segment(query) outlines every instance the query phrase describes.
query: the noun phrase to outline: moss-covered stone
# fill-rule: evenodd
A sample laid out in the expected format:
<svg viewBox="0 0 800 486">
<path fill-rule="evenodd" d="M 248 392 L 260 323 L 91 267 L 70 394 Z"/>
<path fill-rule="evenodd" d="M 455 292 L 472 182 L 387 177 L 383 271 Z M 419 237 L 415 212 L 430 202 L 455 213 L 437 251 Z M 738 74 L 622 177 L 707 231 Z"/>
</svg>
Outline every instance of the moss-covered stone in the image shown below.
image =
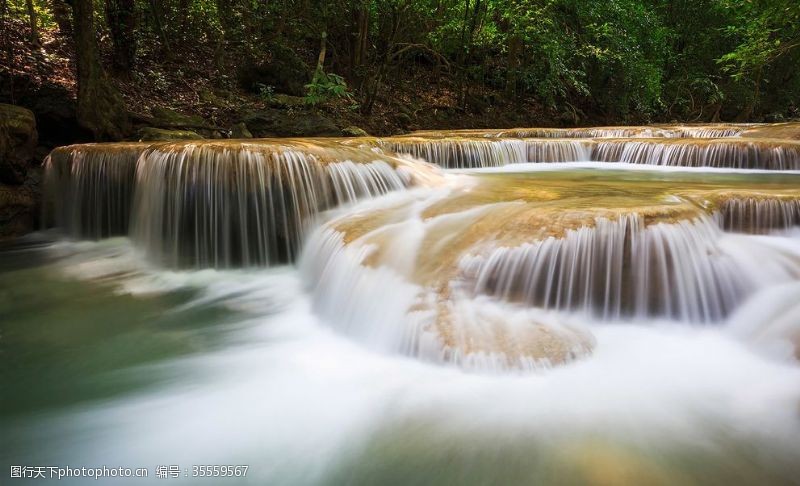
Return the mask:
<svg viewBox="0 0 800 486">
<path fill-rule="evenodd" d="M 0 183 L 13 184 L 20 184 L 24 181 L 28 167 L 33 159 L 34 152 L 37 142 L 36 122 L 33 112 L 25 108 L 12 105 L 0 104 Z"/>
<path fill-rule="evenodd" d="M 207 103 L 214 105 L 224 105 L 226 102 L 226 100 L 218 95 L 217 93 L 208 89 L 201 89 L 198 93 L 199 100 L 202 102 Z"/>
<path fill-rule="evenodd" d="M 244 119 L 247 128 L 255 137 L 298 137 L 329 136 L 341 136 L 342 132 L 331 119 L 314 112 L 289 112 L 285 110 L 267 109 L 247 114 Z"/>
<path fill-rule="evenodd" d="M 279 108 L 291 108 L 302 107 L 306 105 L 305 98 L 300 96 L 295 96 L 284 94 L 276 94 L 268 100 L 269 106 Z"/>
<path fill-rule="evenodd" d="M 139 141 L 159 141 L 182 140 L 199 140 L 205 138 L 195 132 L 187 130 L 169 130 L 151 127 L 146 127 L 139 130 Z"/>
<path fill-rule="evenodd" d="M 245 123 L 241 122 L 236 124 L 232 127 L 230 132 L 231 138 L 237 139 L 248 138 L 253 138 L 252 133 L 248 129 Z"/>
<path fill-rule="evenodd" d="M 202 117 L 194 115 L 185 115 L 170 109 L 157 107 L 152 109 L 153 118 L 152 123 L 155 127 L 162 128 L 179 128 L 190 129 L 209 128 L 208 124 Z"/>
<path fill-rule="evenodd" d="M 342 129 L 342 135 L 349 137 L 366 137 L 370 135 L 364 130 L 356 126 L 349 126 Z"/>
<path fill-rule="evenodd" d="M 25 234 L 33 230 L 34 226 L 38 195 L 38 185 L 32 180 L 30 184 L 16 185 L 8 185 L 0 183 L 0 240 Z"/>
</svg>

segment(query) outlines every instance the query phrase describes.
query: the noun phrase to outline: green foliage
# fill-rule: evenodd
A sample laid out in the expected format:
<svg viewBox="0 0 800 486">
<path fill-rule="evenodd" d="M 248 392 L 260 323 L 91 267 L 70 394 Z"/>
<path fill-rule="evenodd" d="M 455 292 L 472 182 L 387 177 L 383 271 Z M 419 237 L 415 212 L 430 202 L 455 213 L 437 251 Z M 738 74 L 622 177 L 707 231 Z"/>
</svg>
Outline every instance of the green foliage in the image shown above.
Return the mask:
<svg viewBox="0 0 800 486">
<path fill-rule="evenodd" d="M 229 90 L 237 85 L 238 67 L 247 63 L 264 67 L 261 79 L 247 85 L 267 102 L 277 93 L 300 94 L 305 84 L 305 102 L 312 105 L 343 98 L 370 110 L 375 100 L 390 103 L 400 91 L 438 91 L 432 96 L 464 108 L 470 93 L 533 100 L 559 114 L 566 111 L 612 123 L 630 121 L 751 117 L 791 111 L 800 101 L 800 1 L 794 0 L 310 0 L 299 2 L 293 0 L 135 0 L 135 32 L 140 58 L 180 60 L 183 52 L 203 52 L 219 71 L 214 81 Z M 290 52 L 297 88 L 289 90 L 275 74 L 280 68 L 277 52 Z M 109 0 L 95 0 L 98 37 L 107 53 L 112 33 L 103 14 Z M 50 0 L 33 0 L 38 26 L 55 28 L 56 20 Z M 8 0 L 7 14 L 22 21 L 28 16 L 25 0 Z M 309 67 L 316 65 L 322 31 L 327 33 L 324 69 L 312 77 Z M 416 86 L 422 73 L 434 73 L 431 84 Z M 167 90 L 159 78 L 154 78 L 153 85 Z M 142 66 L 138 75 L 146 75 L 149 67 Z"/>
<path fill-rule="evenodd" d="M 335 74 L 330 73 L 318 72 L 315 76 L 311 83 L 305 85 L 307 93 L 304 99 L 307 104 L 312 105 L 317 105 L 332 99 L 343 98 L 353 102 L 352 94 L 348 90 L 347 85 L 343 77 Z"/>
<path fill-rule="evenodd" d="M 37 24 L 41 27 L 54 27 L 54 21 L 52 12 L 47 3 L 47 0 L 33 0 L 34 11 L 37 19 Z M 0 6 L 0 10 L 1 12 L 4 6 L 11 17 L 21 18 L 27 17 L 28 13 L 27 9 L 26 0 L 5 0 L 5 5 Z"/>
<path fill-rule="evenodd" d="M 735 79 L 740 80 L 747 76 L 760 71 L 772 62 L 800 45 L 800 2 L 793 0 L 758 0 L 750 2 L 726 2 L 729 8 L 738 10 L 742 22 L 729 25 L 724 28 L 725 33 L 739 41 L 738 45 L 731 51 L 721 56 L 718 61 L 723 66 L 723 70 L 731 74 Z"/>
<path fill-rule="evenodd" d="M 273 100 L 275 96 L 274 95 L 274 86 L 263 84 L 265 83 L 257 83 L 258 93 L 260 99 L 265 102 L 269 102 Z"/>
</svg>

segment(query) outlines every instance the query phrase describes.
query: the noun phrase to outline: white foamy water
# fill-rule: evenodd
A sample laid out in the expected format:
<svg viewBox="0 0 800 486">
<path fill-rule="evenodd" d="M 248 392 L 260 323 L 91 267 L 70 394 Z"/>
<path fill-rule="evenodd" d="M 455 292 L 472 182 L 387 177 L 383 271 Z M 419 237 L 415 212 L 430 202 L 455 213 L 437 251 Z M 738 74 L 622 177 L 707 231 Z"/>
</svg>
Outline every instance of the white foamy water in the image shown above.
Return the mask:
<svg viewBox="0 0 800 486">
<path fill-rule="evenodd" d="M 400 158 L 331 143 L 232 142 L 195 148 L 192 143 L 118 146 L 114 158 L 95 146 L 54 151 L 49 176 L 55 182 L 56 216 L 66 234 L 105 240 L 53 243 L 25 269 L 1 274 L 0 307 L 18 327 L 0 325 L 0 350 L 23 370 L 6 382 L 20 397 L 0 401 L 0 461 L 5 464 L 148 468 L 151 478 L 103 481 L 97 484 L 184 483 L 278 485 L 413 484 L 790 484 L 800 478 L 800 237 L 794 180 L 799 151 L 793 142 L 778 146 L 739 140 L 708 143 L 649 140 L 514 140 L 498 139 L 452 140 L 400 138 L 382 146 L 411 154 Z M 444 173 L 410 156 L 452 167 L 493 167 L 479 172 L 565 171 L 546 185 L 548 174 L 511 176 Z M 246 479 L 192 479 L 193 465 L 249 465 Z M 662 137 L 738 135 L 739 129 L 719 127 L 665 132 Z M 178 479 L 155 479 L 155 466 L 179 465 Z M 747 193 L 722 203 L 711 198 L 729 185 Z M 61 390 L 63 397 L 26 397 L 27 387 L 35 391 Z M 83 387 L 72 394 L 57 384 L 66 377 Z M 5 344 L 8 338 L 25 348 L 15 355 Z M 61 356 L 37 355 L 36 344 Z M 609 162 L 589 162 L 599 150 Z M 682 183 L 695 184 L 696 192 L 684 194 Z M 611 130 L 588 136 L 620 136 Z"/>
<path fill-rule="evenodd" d="M 588 322 L 597 341 L 594 354 L 563 367 L 523 374 L 476 374 L 430 364 L 357 343 L 315 315 L 301 276 L 292 266 L 252 271 L 162 271 L 147 265 L 125 239 L 97 243 L 59 244 L 54 251 L 71 254 L 58 268 L 72 278 L 110 281 L 119 292 L 143 297 L 188 287 L 200 291 L 185 307 L 215 302 L 238 312 L 238 324 L 218 350 L 128 371 L 139 375 L 160 374 L 169 377 L 164 383 L 117 399 L 72 407 L 17 423 L 31 442 L 48 444 L 14 460 L 23 463 L 150 467 L 165 464 L 250 464 L 247 484 L 372 484 L 376 481 L 416 478 L 419 484 L 456 483 L 465 465 L 475 461 L 474 485 L 529 476 L 548 483 L 571 479 L 557 464 L 593 474 L 584 449 L 602 449 L 629 468 L 647 467 L 668 478 L 694 478 L 692 468 L 680 466 L 688 453 L 702 460 L 711 483 L 724 480 L 731 471 L 743 471 L 755 478 L 792 478 L 797 473 L 800 390 L 800 369 L 782 344 L 785 327 L 796 329 L 797 286 L 766 288 L 720 326 L 696 327 L 674 321 Z M 385 294 L 401 291 L 390 281 L 385 281 Z M 766 301 L 773 314 L 760 313 Z M 375 316 L 375 326 L 390 324 Z M 415 460 L 428 467 L 414 470 Z M 532 457 L 520 463 L 519 454 Z"/>
<path fill-rule="evenodd" d="M 452 172 L 467 173 L 522 173 L 542 171 L 550 171 L 554 172 L 573 169 L 599 169 L 605 171 L 648 171 L 653 172 L 699 174 L 723 174 L 727 173 L 736 174 L 774 174 L 775 171 L 763 169 L 751 169 L 716 167 L 692 167 L 673 165 L 638 164 L 626 162 L 587 161 L 574 161 L 570 162 L 553 162 L 545 164 L 530 162 L 489 167 L 465 169 L 459 169 Z M 800 174 L 800 170 L 782 170 L 780 174 Z"/>
</svg>

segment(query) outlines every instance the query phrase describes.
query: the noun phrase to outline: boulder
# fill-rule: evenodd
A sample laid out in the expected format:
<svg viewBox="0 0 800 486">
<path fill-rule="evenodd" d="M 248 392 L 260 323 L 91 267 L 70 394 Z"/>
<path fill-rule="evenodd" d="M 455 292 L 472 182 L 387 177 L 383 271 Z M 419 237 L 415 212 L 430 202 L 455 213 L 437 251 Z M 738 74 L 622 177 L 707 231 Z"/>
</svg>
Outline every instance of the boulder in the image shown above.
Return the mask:
<svg viewBox="0 0 800 486">
<path fill-rule="evenodd" d="M 277 94 L 269 98 L 267 102 L 269 106 L 277 108 L 289 108 L 304 107 L 306 104 L 305 98 L 300 96 L 295 96 L 283 94 Z"/>
<path fill-rule="evenodd" d="M 176 128 L 191 129 L 201 129 L 210 128 L 208 124 L 202 117 L 194 115 L 185 115 L 170 109 L 157 107 L 152 109 L 152 117 L 151 124 L 156 127 L 170 129 Z"/>
<path fill-rule="evenodd" d="M 356 126 L 349 126 L 342 129 L 342 134 L 347 137 L 366 137 L 370 135 L 364 130 Z"/>
<path fill-rule="evenodd" d="M 241 122 L 234 125 L 231 129 L 230 134 L 231 138 L 238 139 L 249 138 L 253 138 L 252 133 L 248 129 L 245 123 Z"/>
<path fill-rule="evenodd" d="M 395 121 L 399 126 L 407 129 L 412 123 L 412 119 L 407 113 L 400 112 L 395 115 Z"/>
<path fill-rule="evenodd" d="M 201 89 L 198 93 L 199 100 L 204 103 L 207 103 L 216 106 L 225 106 L 226 100 L 213 91 L 206 89 Z"/>
<path fill-rule="evenodd" d="M 39 190 L 37 182 L 29 178 L 24 185 L 8 185 L 0 183 L 0 239 L 8 238 L 22 235 L 34 230 Z"/>
<path fill-rule="evenodd" d="M 0 104 L 0 183 L 16 185 L 22 184 L 25 180 L 28 168 L 33 160 L 37 142 L 36 122 L 33 112 L 20 106 Z"/>
<path fill-rule="evenodd" d="M 205 138 L 195 132 L 187 130 L 171 130 L 149 127 L 144 127 L 139 130 L 139 141 L 158 141 L 181 140 L 199 140 Z"/>
<path fill-rule="evenodd" d="M 82 142 L 90 142 L 94 140 L 92 134 L 78 124 L 74 94 L 59 85 L 43 85 L 24 90 L 17 99 L 17 104 L 30 110 L 34 113 L 39 144 L 49 147 L 72 144 Z"/>
<path fill-rule="evenodd" d="M 312 112 L 288 112 L 284 110 L 272 109 L 266 109 L 247 114 L 244 118 L 245 127 L 256 137 L 303 137 L 326 136 L 342 136 L 342 131 L 330 119 L 318 113 Z"/>
<path fill-rule="evenodd" d="M 311 80 L 311 71 L 308 66 L 292 49 L 277 44 L 270 47 L 270 55 L 268 59 L 255 61 L 251 60 L 242 64 L 237 73 L 237 77 L 241 87 L 258 95 L 264 87 L 271 87 L 275 92 L 298 96 L 304 96 L 306 91 L 305 85 Z"/>
</svg>

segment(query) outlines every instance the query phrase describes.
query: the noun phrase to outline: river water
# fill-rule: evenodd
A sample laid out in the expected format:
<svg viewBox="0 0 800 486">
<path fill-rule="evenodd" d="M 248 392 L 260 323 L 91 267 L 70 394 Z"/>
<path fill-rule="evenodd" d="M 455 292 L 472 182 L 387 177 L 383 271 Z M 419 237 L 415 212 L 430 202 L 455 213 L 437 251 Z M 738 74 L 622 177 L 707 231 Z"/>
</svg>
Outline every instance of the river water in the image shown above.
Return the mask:
<svg viewBox="0 0 800 486">
<path fill-rule="evenodd" d="M 185 483 L 226 484 L 791 484 L 800 479 L 800 366 L 784 331 L 798 332 L 800 279 L 764 278 L 730 313 L 710 323 L 639 314 L 611 317 L 556 308 L 541 311 L 592 333 L 593 351 L 562 366 L 530 370 L 465 369 L 370 345 L 342 326 L 343 318 L 320 311 L 313 273 L 305 271 L 315 245 L 304 246 L 299 263 L 268 267 L 175 269 L 153 261 L 127 236 L 90 241 L 67 240 L 49 231 L 4 244 L 0 252 L 0 391 L 0 461 L 4 485 L 11 465 L 146 467 L 150 477 L 106 480 L 113 484 Z M 637 177 L 681 186 L 687 179 L 736 180 L 797 187 L 798 174 L 768 175 L 714 172 L 616 171 L 590 164 L 562 176 L 572 178 Z M 791 261 L 800 262 L 800 233 L 784 228 L 763 234 L 723 236 L 730 251 L 782 252 Z M 319 215 L 308 234 L 329 221 L 361 215 L 398 196 L 391 194 Z M 246 478 L 192 478 L 194 465 L 249 465 Z M 178 479 L 156 479 L 157 466 L 180 466 Z M 519 177 L 536 179 L 536 167 L 522 165 L 511 171 Z M 404 292 L 388 283 L 374 294 Z M 490 306 L 489 297 L 476 297 L 473 304 Z M 66 484 L 92 484 L 88 479 L 71 479 Z"/>
</svg>

